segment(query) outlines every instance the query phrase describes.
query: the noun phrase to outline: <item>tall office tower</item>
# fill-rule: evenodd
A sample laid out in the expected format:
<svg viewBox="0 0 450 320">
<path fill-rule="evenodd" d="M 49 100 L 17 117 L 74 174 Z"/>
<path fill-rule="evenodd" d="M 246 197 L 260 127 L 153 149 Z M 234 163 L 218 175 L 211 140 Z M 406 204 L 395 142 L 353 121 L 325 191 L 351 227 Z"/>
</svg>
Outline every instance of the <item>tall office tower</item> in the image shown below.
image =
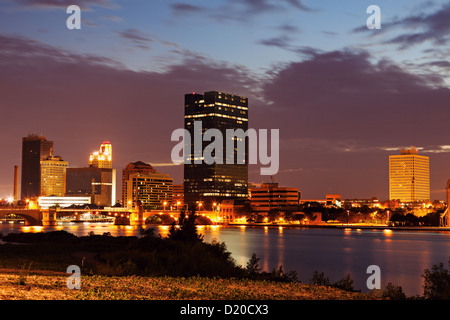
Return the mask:
<svg viewBox="0 0 450 320">
<path fill-rule="evenodd" d="M 68 162 L 63 160 L 60 156 L 50 156 L 45 159 L 41 161 L 41 183 L 40 196 L 46 197 L 51 196 L 64 196 L 65 192 L 66 169 L 68 165 Z"/>
<path fill-rule="evenodd" d="M 41 161 L 53 155 L 53 142 L 48 140 L 43 136 L 31 134 L 22 138 L 22 163 L 21 186 L 21 199 L 24 200 L 28 198 L 39 197 L 41 189 Z"/>
<path fill-rule="evenodd" d="M 108 141 L 103 141 L 98 152 L 95 152 L 90 155 L 89 163 L 89 167 L 90 166 L 98 168 L 112 168 L 112 147 L 110 142 Z"/>
<path fill-rule="evenodd" d="M 450 207 L 450 179 L 448 179 L 446 187 L 446 201 L 447 207 Z"/>
<path fill-rule="evenodd" d="M 138 200 L 141 201 L 143 208 L 148 209 L 169 209 L 172 203 L 173 191 L 173 179 L 167 174 L 162 174 L 156 171 L 151 165 L 139 161 L 135 163 L 129 163 L 123 171 L 123 206 L 126 207 L 134 208 Z"/>
<path fill-rule="evenodd" d="M 418 155 L 418 150 L 414 147 L 412 145 L 410 149 L 402 149 L 400 155 L 393 155 L 389 156 L 389 174 L 390 200 L 399 200 L 403 202 L 410 202 L 430 200 L 430 188 L 429 165 L 429 157 Z"/>
<path fill-rule="evenodd" d="M 110 206 L 115 205 L 116 199 L 116 173 L 115 169 L 105 168 L 85 167 L 87 168 L 67 168 L 66 173 L 66 196 L 91 197 L 91 203 L 100 206 Z"/>
<path fill-rule="evenodd" d="M 17 203 L 18 199 L 18 184 L 19 186 L 18 179 L 18 170 L 19 170 L 17 165 L 15 165 L 14 168 L 14 180 L 13 191 L 13 195 L 14 203 Z"/>
<path fill-rule="evenodd" d="M 245 160 L 239 162 L 235 151 L 233 161 L 227 161 L 227 145 L 230 141 L 226 141 L 226 129 L 242 129 L 246 134 L 248 127 L 248 98 L 220 92 L 213 91 L 202 94 L 185 94 L 185 113 L 184 124 L 191 137 L 191 143 L 190 150 L 185 150 L 184 177 L 184 203 L 191 207 L 200 201 L 205 209 L 211 209 L 214 202 L 219 202 L 225 199 L 242 198 L 247 197 L 248 193 L 248 138 L 243 141 L 237 141 L 241 139 L 233 138 L 234 151 L 238 150 L 237 146 L 239 142 L 243 142 L 245 146 Z M 204 160 L 203 151 L 212 141 L 201 142 L 201 151 L 196 148 L 195 136 L 200 136 L 202 140 L 207 129 L 216 129 L 223 135 L 222 148 L 223 159 L 221 163 L 206 164 Z M 220 150 L 215 150 L 211 154 L 215 157 L 217 151 L 220 156 Z M 198 128 L 201 122 L 201 133 Z"/>
</svg>

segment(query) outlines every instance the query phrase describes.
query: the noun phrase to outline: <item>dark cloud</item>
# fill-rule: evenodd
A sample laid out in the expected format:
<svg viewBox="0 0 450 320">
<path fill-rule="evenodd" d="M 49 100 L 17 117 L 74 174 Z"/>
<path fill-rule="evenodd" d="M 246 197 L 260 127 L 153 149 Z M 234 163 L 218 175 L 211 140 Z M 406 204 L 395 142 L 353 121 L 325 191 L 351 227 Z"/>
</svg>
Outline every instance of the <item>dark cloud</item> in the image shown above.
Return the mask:
<svg viewBox="0 0 450 320">
<path fill-rule="evenodd" d="M 205 10 L 205 9 L 199 6 L 194 5 L 185 3 L 173 3 L 175 4 L 171 4 L 170 6 L 176 14 L 184 14 L 197 13 Z"/>
<path fill-rule="evenodd" d="M 300 32 L 300 28 L 291 24 L 284 24 L 276 28 L 278 29 L 285 32 L 290 33 L 296 33 Z"/>
<path fill-rule="evenodd" d="M 450 101 L 450 90 L 438 75 L 419 75 L 413 74 L 386 60 L 375 62 L 369 52 L 346 50 L 327 52 L 319 52 L 309 48 L 303 61 L 290 63 L 277 70 L 263 88 L 266 100 L 272 102 L 271 107 L 265 109 L 264 114 L 256 113 L 256 121 L 261 127 L 279 128 L 283 143 L 280 152 L 280 168 L 299 167 L 304 169 L 290 176 L 280 171 L 279 178 L 283 181 L 297 181 L 306 198 L 327 193 L 329 187 L 346 197 L 364 197 L 377 196 L 386 200 L 388 188 L 387 158 L 389 154 L 398 154 L 397 148 L 413 145 L 432 150 L 435 144 L 446 145 L 450 134 L 448 101 Z M 450 159 L 449 153 L 434 153 L 432 157 L 432 186 L 439 189 L 450 174 L 450 167 L 441 164 Z"/>
<path fill-rule="evenodd" d="M 435 66 L 443 68 L 450 68 L 450 62 L 446 60 L 444 61 L 440 60 L 442 61 L 433 61 L 425 64 L 423 65 L 430 66 Z"/>
<path fill-rule="evenodd" d="M 371 32 L 371 35 L 388 37 L 387 33 L 392 32 L 394 33 L 399 31 L 401 33 L 382 42 L 388 44 L 393 44 L 398 45 L 401 50 L 406 49 L 412 46 L 420 44 L 429 41 L 434 45 L 445 45 L 449 43 L 450 39 L 450 3 L 447 3 L 434 12 L 426 14 L 424 13 L 420 13 L 408 16 L 404 18 L 396 18 L 392 21 L 388 22 L 382 21 L 382 29 L 375 32 Z M 352 30 L 355 32 L 367 32 L 367 26 L 362 26 Z"/>
<path fill-rule="evenodd" d="M 249 13 L 259 13 L 263 12 L 272 11 L 278 8 L 278 7 L 267 0 L 242 0 L 238 2 L 242 4 L 246 7 L 246 11 Z"/>
<path fill-rule="evenodd" d="M 282 13 L 288 10 L 295 9 L 306 12 L 313 12 L 314 10 L 307 6 L 300 0 L 233 0 L 229 1 L 225 1 L 221 4 L 211 7 L 194 5 L 187 3 L 175 3 L 170 6 L 175 14 L 179 16 L 186 14 L 206 13 L 207 18 L 212 18 L 219 21 L 222 20 L 230 20 L 248 21 L 254 15 L 269 13 Z"/>
<path fill-rule="evenodd" d="M 281 10 L 282 5 L 287 5 L 288 8 L 294 8 L 303 11 L 309 12 L 313 10 L 307 6 L 300 0 L 285 0 L 281 1 L 277 0 L 278 1 L 262 0 L 240 0 L 239 3 L 247 7 L 247 12 L 259 13 L 264 12 Z"/>
<path fill-rule="evenodd" d="M 138 47 L 142 49 L 150 49 L 149 44 L 153 42 L 153 39 L 149 36 L 142 32 L 136 29 L 128 29 L 116 32 L 116 34 L 120 36 L 122 38 L 129 40 L 133 43 Z"/>
<path fill-rule="evenodd" d="M 111 0 L 9 0 L 25 7 L 29 7 L 45 9 L 66 8 L 71 5 L 78 5 L 82 9 L 86 9 L 90 8 L 94 6 L 110 8 L 115 8 L 118 6 Z"/>
<path fill-rule="evenodd" d="M 292 47 L 290 43 L 292 41 L 291 40 L 288 36 L 284 35 L 280 36 L 262 40 L 259 43 L 266 46 L 270 46 L 277 47 L 282 49 L 291 50 Z"/>
<path fill-rule="evenodd" d="M 309 50 L 310 58 L 300 62 L 292 62 L 279 71 L 264 88 L 266 98 L 274 102 L 280 114 L 284 116 L 292 113 L 292 117 L 286 117 L 294 121 L 296 112 L 302 118 L 315 119 L 305 127 L 296 128 L 292 122 L 292 135 L 302 131 L 307 136 L 321 137 L 329 134 L 327 128 L 334 131 L 333 136 L 350 139 L 358 138 L 373 141 L 387 138 L 379 133 L 376 125 L 386 116 L 389 124 L 395 123 L 397 128 L 403 127 L 407 128 L 420 123 L 422 129 L 433 130 L 434 122 L 422 124 L 421 120 L 427 117 L 438 118 L 450 114 L 445 102 L 450 98 L 450 91 L 445 87 L 443 79 L 436 75 L 415 75 L 404 70 L 392 62 L 384 60 L 374 63 L 368 51 L 339 51 L 320 53 Z"/>
<path fill-rule="evenodd" d="M 285 0 L 294 7 L 302 11 L 314 11 L 309 7 L 304 4 L 303 1 L 299 0 Z"/>
<path fill-rule="evenodd" d="M 129 39 L 134 41 L 143 42 L 151 42 L 153 41 L 151 38 L 140 31 L 136 29 L 127 29 L 116 33 L 119 35 L 124 38 Z"/>
</svg>

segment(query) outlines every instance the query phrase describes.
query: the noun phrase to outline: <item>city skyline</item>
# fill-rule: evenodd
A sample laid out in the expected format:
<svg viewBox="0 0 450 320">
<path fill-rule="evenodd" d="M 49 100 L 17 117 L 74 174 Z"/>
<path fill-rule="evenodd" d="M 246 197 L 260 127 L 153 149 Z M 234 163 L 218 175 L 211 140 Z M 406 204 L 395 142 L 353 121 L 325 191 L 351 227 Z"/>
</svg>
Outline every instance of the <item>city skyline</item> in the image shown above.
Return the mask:
<svg viewBox="0 0 450 320">
<path fill-rule="evenodd" d="M 88 0 L 79 2 L 82 12 L 82 30 L 67 30 L 66 4 L 47 0 L 29 1 L 10 1 L 0 3 L 0 69 L 0 104 L 3 112 L 1 141 L 6 152 L 0 161 L 0 198 L 13 194 L 13 168 L 21 163 L 20 138 L 30 132 L 41 133 L 54 142 L 60 155 L 74 167 L 85 167 L 86 156 L 97 150 L 99 141 L 108 140 L 114 144 L 114 168 L 123 169 L 128 162 L 143 161 L 171 176 L 176 184 L 182 183 L 183 167 L 171 165 L 171 131 L 183 127 L 183 98 L 185 93 L 218 90 L 248 97 L 251 110 L 249 128 L 280 128 L 280 171 L 274 179 L 282 185 L 299 188 L 304 198 L 322 198 L 327 192 L 342 194 L 343 198 L 389 198 L 389 179 L 388 156 L 414 144 L 422 154 L 430 157 L 431 199 L 445 199 L 445 185 L 450 176 L 449 109 L 450 97 L 448 67 L 450 5 L 435 1 L 379 1 L 373 2 L 347 1 L 345 5 L 327 1 L 230 1 L 151 2 L 139 1 L 131 3 L 108 0 L 97 3 Z M 371 3 L 381 6 L 382 30 L 368 30 L 365 26 L 368 15 L 365 10 Z M 260 176 L 257 166 L 249 166 L 249 182 L 268 182 L 269 177 Z M 194 21 L 206 21 L 208 28 L 198 25 Z"/>
<path fill-rule="evenodd" d="M 388 159 L 390 171 L 389 183 L 388 188 L 389 192 L 389 196 L 387 199 L 374 197 L 381 201 L 396 200 L 400 200 L 400 202 L 405 202 L 443 200 L 448 201 L 448 187 L 450 179 L 448 180 L 444 191 L 445 195 L 444 199 L 430 199 L 429 194 L 429 157 L 422 156 L 418 156 L 418 152 L 419 152 L 415 146 L 411 146 L 408 148 L 402 148 L 399 154 L 393 154 L 389 155 Z M 82 177 L 81 171 L 85 171 L 89 169 L 104 170 L 108 171 L 111 176 L 106 184 L 110 186 L 113 185 L 112 190 L 115 190 L 113 197 L 115 199 L 121 199 L 123 206 L 127 207 L 126 204 L 123 200 L 125 196 L 127 187 L 125 182 L 128 178 L 125 173 L 131 165 L 141 168 L 135 172 L 143 173 L 141 166 L 145 166 L 148 174 L 152 173 L 166 177 L 171 180 L 173 185 L 176 185 L 171 176 L 166 173 L 159 173 L 153 168 L 151 164 L 143 162 L 139 160 L 135 162 L 129 162 L 123 169 L 122 177 L 117 177 L 115 173 L 116 169 L 112 165 L 112 161 L 111 142 L 103 140 L 101 144 L 100 150 L 90 154 L 88 158 L 89 165 L 87 166 L 77 167 L 69 165 L 69 161 L 64 161 L 61 156 L 53 156 L 53 141 L 48 141 L 45 136 L 33 134 L 29 134 L 28 136 L 22 138 L 23 144 L 22 148 L 24 152 L 28 146 L 24 143 L 27 141 L 43 141 L 50 144 L 51 154 L 50 156 L 44 156 L 44 161 L 40 161 L 42 167 L 43 163 L 49 162 L 46 166 L 51 162 L 62 163 L 56 165 L 58 166 L 62 165 L 64 168 L 64 172 L 66 169 L 74 171 L 70 174 L 75 178 L 78 179 Z M 426 179 L 424 180 L 420 177 L 421 188 L 423 187 L 421 183 L 427 183 L 426 191 L 422 190 L 419 198 L 411 200 L 406 198 L 402 199 L 401 193 L 416 192 L 399 189 L 398 184 L 412 178 L 414 181 L 414 160 L 408 158 L 403 159 L 402 157 L 419 157 L 422 159 L 426 159 L 426 168 L 420 168 L 424 165 L 420 163 L 416 171 L 420 176 L 426 173 Z M 22 167 L 18 165 L 14 165 L 14 180 L 19 178 L 17 173 Z M 274 184 L 273 176 L 270 176 L 268 180 L 270 180 L 261 182 L 261 184 Z M 90 175 L 87 181 L 85 177 L 81 179 L 86 180 L 83 183 L 89 182 L 89 186 L 83 188 L 91 190 Z M 250 185 L 256 185 L 260 184 L 253 181 L 248 181 L 248 190 L 250 190 Z M 400 166 L 404 167 L 401 172 L 397 171 L 392 171 L 392 167 L 395 170 Z M 45 188 L 54 188 L 53 184 L 47 182 Z M 122 184 L 122 188 L 119 191 L 115 186 L 117 183 Z M 40 192 L 43 192 L 42 197 L 46 195 L 42 188 L 44 186 L 39 185 Z M 66 174 L 64 173 L 64 193 L 66 193 L 65 187 L 66 183 Z M 23 200 L 30 197 L 20 194 L 20 198 Z M 16 181 L 14 181 L 13 188 L 18 188 L 20 185 L 16 185 Z M 67 190 L 69 196 L 77 194 Z M 292 186 L 281 185 L 282 188 L 291 188 Z M 12 195 L 11 196 L 3 197 L 3 199 L 12 199 Z M 187 154 L 188 158 L 193 157 L 193 154 Z M 392 192 L 392 187 L 397 188 L 393 194 Z M 368 199 L 372 197 L 362 197 L 359 199 Z M 344 199 L 351 199 L 351 197 L 344 197 Z M 299 189 L 298 191 L 301 193 L 304 191 Z M 58 194 L 58 196 L 64 196 L 64 194 Z M 107 157 L 106 161 L 104 158 L 105 154 Z M 278 186 L 278 181 L 274 183 Z M 15 195 L 15 190 L 11 193 Z M 228 196 L 223 199 L 224 200 L 228 199 Z M 400 195 L 397 197 L 392 194 Z M 323 195 L 317 198 L 323 198 Z M 100 158 L 104 163 L 99 161 Z M 40 144 L 38 148 L 42 148 Z M 395 177 L 393 181 L 391 177 Z M 300 199 L 308 199 L 303 197 Z M 331 194 L 328 192 L 327 196 Z M 411 193 L 412 199 L 414 197 Z"/>
</svg>

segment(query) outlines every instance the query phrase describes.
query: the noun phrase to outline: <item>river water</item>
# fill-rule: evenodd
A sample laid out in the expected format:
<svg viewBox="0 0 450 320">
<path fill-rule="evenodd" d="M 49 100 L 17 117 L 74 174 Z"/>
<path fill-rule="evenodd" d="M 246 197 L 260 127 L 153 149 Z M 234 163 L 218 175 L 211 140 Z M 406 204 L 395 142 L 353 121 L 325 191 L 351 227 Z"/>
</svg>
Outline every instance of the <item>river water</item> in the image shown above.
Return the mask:
<svg viewBox="0 0 450 320">
<path fill-rule="evenodd" d="M 367 292 L 366 282 L 369 276 L 366 269 L 372 264 L 380 267 L 382 288 L 389 282 L 401 287 L 407 296 L 423 295 L 423 270 L 441 262 L 447 267 L 450 256 L 450 232 L 409 231 L 363 229 L 296 228 L 280 227 L 220 226 L 199 226 L 198 231 L 203 234 L 206 242 L 215 240 L 226 243 L 228 249 L 238 264 L 245 266 L 253 252 L 259 257 L 261 267 L 268 272 L 282 264 L 284 271 L 296 270 L 299 280 L 304 283 L 309 282 L 315 270 L 322 272 L 333 282 L 343 279 L 348 273 L 353 280 L 355 289 Z M 64 230 L 79 236 L 87 235 L 91 231 L 98 235 L 109 231 L 114 236 L 131 236 L 138 235 L 139 226 L 117 226 L 107 223 L 74 224 L 66 223 L 52 227 L 33 227 L 16 224 L 2 223 L 0 227 L 0 232 L 4 235 L 13 232 L 35 232 L 57 230 Z M 168 226 L 160 226 L 156 228 L 163 237 L 170 231 Z"/>
</svg>

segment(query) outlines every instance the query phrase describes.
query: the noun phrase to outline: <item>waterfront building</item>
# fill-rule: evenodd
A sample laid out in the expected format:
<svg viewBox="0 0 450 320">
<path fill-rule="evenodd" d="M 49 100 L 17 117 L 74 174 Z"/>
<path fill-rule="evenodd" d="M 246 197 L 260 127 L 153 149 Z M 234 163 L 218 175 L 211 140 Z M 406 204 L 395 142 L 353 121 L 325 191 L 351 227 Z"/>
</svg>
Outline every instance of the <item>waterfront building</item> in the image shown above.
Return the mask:
<svg viewBox="0 0 450 320">
<path fill-rule="evenodd" d="M 446 187 L 446 201 L 447 207 L 450 206 L 450 179 L 448 179 Z"/>
<path fill-rule="evenodd" d="M 430 187 L 429 164 L 429 157 L 420 155 L 418 155 L 418 151 L 413 145 L 408 149 L 402 149 L 400 155 L 389 155 L 389 186 L 390 200 L 397 200 L 408 203 L 419 201 L 426 201 L 430 200 Z"/>
<path fill-rule="evenodd" d="M 51 207 L 57 207 L 66 208 L 74 205 L 78 206 L 83 205 L 87 205 L 91 204 L 91 198 L 89 197 L 66 197 L 50 196 L 48 197 L 39 197 L 38 200 L 39 207 L 42 209 L 47 209 Z"/>
<path fill-rule="evenodd" d="M 41 190 L 41 161 L 53 155 L 53 142 L 46 139 L 47 137 L 32 134 L 22 138 L 22 161 L 21 184 L 21 199 L 24 200 L 39 197 Z"/>
<path fill-rule="evenodd" d="M 326 197 L 326 205 L 329 206 L 333 206 L 341 207 L 342 203 L 342 198 L 340 194 L 327 194 Z"/>
<path fill-rule="evenodd" d="M 224 200 L 216 206 L 217 205 L 213 204 L 213 212 L 214 214 L 213 221 L 220 223 L 231 223 L 238 222 L 245 223 L 247 216 L 250 216 L 251 214 L 248 209 L 251 207 L 249 199 L 234 199 L 230 200 Z"/>
<path fill-rule="evenodd" d="M 167 174 L 163 174 L 158 172 L 150 165 L 140 161 L 133 163 L 129 163 L 123 171 L 122 179 L 123 205 L 129 208 L 135 208 L 137 202 L 140 201 L 144 209 L 169 209 L 172 203 L 173 193 L 173 179 Z"/>
<path fill-rule="evenodd" d="M 136 173 L 144 175 L 147 175 L 158 172 L 149 164 L 145 163 L 141 161 L 136 161 L 138 162 L 129 163 L 122 171 L 122 206 L 125 207 L 127 206 L 127 195 L 129 176 Z"/>
<path fill-rule="evenodd" d="M 89 166 L 91 166 L 97 168 L 107 168 L 111 169 L 112 167 L 112 146 L 110 142 L 108 141 L 103 141 L 100 146 L 100 150 L 91 154 L 89 158 Z"/>
<path fill-rule="evenodd" d="M 64 196 L 65 192 L 66 174 L 66 169 L 68 166 L 68 162 L 63 160 L 60 156 L 50 156 L 45 159 L 41 161 L 41 175 L 40 192 L 40 196 L 46 197 L 49 196 Z"/>
<path fill-rule="evenodd" d="M 89 197 L 91 198 L 91 203 L 100 206 L 113 206 L 116 202 L 116 170 L 111 168 L 83 167 L 85 168 L 67 168 L 66 173 L 66 189 L 65 194 L 66 196 Z"/>
<path fill-rule="evenodd" d="M 297 188 L 287 187 L 280 187 L 278 183 L 264 183 L 258 186 L 251 187 L 249 192 L 250 196 L 251 205 L 252 209 L 259 213 L 266 214 L 272 209 L 283 210 L 297 210 L 300 202 L 301 194 Z"/>
<path fill-rule="evenodd" d="M 344 207 L 362 207 L 366 206 L 370 208 L 378 208 L 382 207 L 382 205 L 378 199 L 374 197 L 375 198 L 367 199 L 344 199 L 342 202 Z"/>
<path fill-rule="evenodd" d="M 173 187 L 172 206 L 178 210 L 179 209 L 183 208 L 184 204 L 184 185 L 182 184 L 174 184 Z"/>
<path fill-rule="evenodd" d="M 212 209 L 212 204 L 228 199 L 248 197 L 248 139 L 239 142 L 237 137 L 232 139 L 235 146 L 241 142 L 245 144 L 245 159 L 244 163 L 238 163 L 236 152 L 233 161 L 226 161 L 227 152 L 226 147 L 227 143 L 223 141 L 223 163 L 206 164 L 203 157 L 203 150 L 212 142 L 203 140 L 204 132 L 210 129 L 217 129 L 225 138 L 227 129 L 237 130 L 241 129 L 246 133 L 248 129 L 248 98 L 222 92 L 210 91 L 203 94 L 193 93 L 185 95 L 185 107 L 184 126 L 192 138 L 199 134 L 202 136 L 201 150 L 194 150 L 194 138 L 191 139 L 190 149 L 185 151 L 184 176 L 184 202 L 190 206 L 202 203 L 204 209 Z M 195 132 L 195 124 L 195 122 L 201 121 L 202 132 Z M 202 163 L 194 163 L 198 160 Z"/>
</svg>

